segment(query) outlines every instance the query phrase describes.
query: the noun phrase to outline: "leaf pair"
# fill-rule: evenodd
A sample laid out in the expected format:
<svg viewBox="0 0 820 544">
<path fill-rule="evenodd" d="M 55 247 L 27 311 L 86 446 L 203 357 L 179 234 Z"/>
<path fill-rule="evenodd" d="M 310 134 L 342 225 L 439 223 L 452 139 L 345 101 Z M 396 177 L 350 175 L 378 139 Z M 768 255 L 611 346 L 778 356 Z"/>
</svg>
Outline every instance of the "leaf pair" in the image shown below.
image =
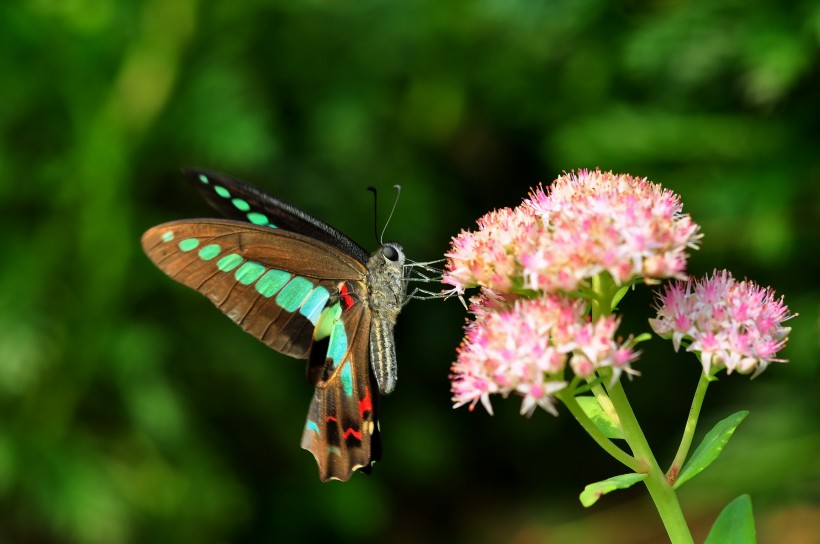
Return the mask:
<svg viewBox="0 0 820 544">
<path fill-rule="evenodd" d="M 748 415 L 748 411 L 740 411 L 718 422 L 706 435 L 703 440 L 679 474 L 672 487 L 676 489 L 697 475 L 716 460 L 741 422 Z M 755 530 L 751 502 L 747 494 L 737 498 L 727 505 L 718 517 L 707 538 L 706 544 L 746 544 L 755 542 Z M 615 490 L 628 488 L 646 479 L 649 475 L 642 473 L 630 473 L 616 476 L 587 485 L 579 498 L 586 508 L 596 503 L 600 497 Z M 623 434 L 618 426 L 614 423 L 591 397 L 580 397 L 586 399 L 580 403 L 586 413 L 608 438 L 623 438 Z"/>
</svg>

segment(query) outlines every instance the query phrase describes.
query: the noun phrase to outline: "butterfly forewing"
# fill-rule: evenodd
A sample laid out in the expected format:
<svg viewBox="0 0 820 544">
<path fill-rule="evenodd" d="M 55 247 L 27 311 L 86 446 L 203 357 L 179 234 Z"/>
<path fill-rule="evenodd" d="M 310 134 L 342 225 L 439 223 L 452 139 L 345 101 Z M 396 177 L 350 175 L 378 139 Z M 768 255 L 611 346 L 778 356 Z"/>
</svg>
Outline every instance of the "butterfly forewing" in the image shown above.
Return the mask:
<svg viewBox="0 0 820 544">
<path fill-rule="evenodd" d="M 362 281 L 365 271 L 362 265 L 345 254 L 328 251 L 324 244 L 291 232 L 273 230 L 228 220 L 172 221 L 151 229 L 143 235 L 143 246 L 150 259 L 164 272 L 174 279 L 206 296 L 222 311 L 245 330 L 274 349 L 293 357 L 305 358 L 313 340 L 313 331 L 321 311 L 342 282 Z"/>
</svg>

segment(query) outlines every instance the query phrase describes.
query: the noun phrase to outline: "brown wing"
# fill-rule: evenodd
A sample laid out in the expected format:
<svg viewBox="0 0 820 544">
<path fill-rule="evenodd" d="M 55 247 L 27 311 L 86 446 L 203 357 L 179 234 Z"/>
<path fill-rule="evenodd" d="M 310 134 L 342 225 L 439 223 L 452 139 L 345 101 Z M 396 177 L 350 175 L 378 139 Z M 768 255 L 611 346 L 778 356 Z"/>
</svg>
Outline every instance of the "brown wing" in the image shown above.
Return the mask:
<svg viewBox="0 0 820 544">
<path fill-rule="evenodd" d="M 338 296 L 338 286 L 342 282 L 362 282 L 366 273 L 365 266 L 352 257 L 327 244 L 292 232 L 228 220 L 198 219 L 168 222 L 150 229 L 142 236 L 142 245 L 149 258 L 164 272 L 177 281 L 204 294 L 223 312 L 247 332 L 277 351 L 296 358 L 307 357 L 313 338 L 314 329 L 320 314 L 331 298 Z M 369 335 L 366 329 L 362 337 L 366 339 Z"/>
</svg>

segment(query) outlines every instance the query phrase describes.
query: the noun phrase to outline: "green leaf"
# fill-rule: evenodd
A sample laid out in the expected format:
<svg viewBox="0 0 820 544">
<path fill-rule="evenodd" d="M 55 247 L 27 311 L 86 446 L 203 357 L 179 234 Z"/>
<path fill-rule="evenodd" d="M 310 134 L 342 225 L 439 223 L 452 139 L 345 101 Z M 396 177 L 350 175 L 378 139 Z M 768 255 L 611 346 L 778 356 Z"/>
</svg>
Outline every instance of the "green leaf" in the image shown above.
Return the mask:
<svg viewBox="0 0 820 544">
<path fill-rule="evenodd" d="M 630 473 L 631 474 L 618 475 L 605 480 L 587 485 L 579 497 L 581 502 L 584 507 L 588 507 L 592 505 L 602 496 L 612 491 L 629 488 L 636 483 L 644 480 L 647 476 L 646 474 Z"/>
<path fill-rule="evenodd" d="M 647 341 L 651 339 L 652 339 L 652 334 L 648 332 L 646 332 L 638 335 L 633 339 L 632 346 L 636 345 L 641 342 Z"/>
<path fill-rule="evenodd" d="M 751 500 L 748 495 L 742 495 L 732 501 L 725 507 L 716 520 L 703 544 L 755 544 L 756 536 Z"/>
<path fill-rule="evenodd" d="M 579 396 L 575 398 L 584 412 L 602 432 L 607 438 L 614 439 L 623 439 L 624 437 L 622 430 L 610 417 L 602 408 L 595 397 L 591 396 Z"/>
<path fill-rule="evenodd" d="M 629 290 L 634 284 L 633 283 L 629 283 L 620 287 L 613 297 L 611 303 L 612 308 L 615 308 Z"/>
<path fill-rule="evenodd" d="M 679 488 L 682 484 L 698 474 L 715 461 L 742 420 L 750 413 L 745 410 L 731 415 L 717 423 L 714 428 L 709 431 L 690 459 L 682 469 L 673 487 L 675 489 Z"/>
</svg>

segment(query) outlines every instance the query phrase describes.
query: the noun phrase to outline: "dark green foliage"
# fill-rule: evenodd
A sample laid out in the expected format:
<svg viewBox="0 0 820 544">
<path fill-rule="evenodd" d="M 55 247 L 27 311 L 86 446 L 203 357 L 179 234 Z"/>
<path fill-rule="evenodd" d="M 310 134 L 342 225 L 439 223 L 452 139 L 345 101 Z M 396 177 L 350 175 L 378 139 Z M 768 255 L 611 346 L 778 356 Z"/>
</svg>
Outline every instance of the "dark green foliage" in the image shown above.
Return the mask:
<svg viewBox="0 0 820 544">
<path fill-rule="evenodd" d="M 0 542 L 61 543 L 331 541 L 610 541 L 592 524 L 583 531 L 569 521 L 589 515 L 576 500 L 582 485 L 622 471 L 581 434 L 567 413 L 519 418 L 517 401 L 496 402 L 496 416 L 450 409 L 447 377 L 465 314 L 456 301 L 413 302 L 403 311 L 397 331 L 400 382 L 394 394 L 382 400 L 385 457 L 370 478 L 358 475 L 346 484 L 320 484 L 312 458 L 297 446 L 311 393 L 300 363 L 278 356 L 234 326 L 206 301 L 162 276 L 139 250 L 143 230 L 166 220 L 214 215 L 177 173 L 186 164 L 217 169 L 246 179 L 332 224 L 372 250 L 371 183 L 382 189 L 382 216 L 394 182 L 405 189 L 386 238 L 400 240 L 408 256 L 421 261 L 441 256 L 450 238 L 493 207 L 516 205 L 531 186 L 574 168 L 601 168 L 647 176 L 677 192 L 706 235 L 689 269 L 700 276 L 718 266 L 776 288 L 797 313 L 786 365 L 775 365 L 754 381 L 735 375 L 712 384 L 702 418 L 703 429 L 734 410 L 752 412 L 721 458 L 683 491 L 682 506 L 710 519 L 741 492 L 753 495 L 761 536 L 771 513 L 785 513 L 820 496 L 817 343 L 820 216 L 820 2 L 697 2 L 511 1 L 396 2 L 348 0 L 58 2 L 13 0 L 0 3 L 0 228 Z M 700 369 L 699 363 L 658 340 L 642 344 L 641 376 L 626 387 L 661 464 L 672 458 Z M 645 331 L 650 297 L 642 289 L 625 299 L 623 333 Z M 662 533 L 657 516 L 624 502 L 624 514 Z M 639 497 L 637 486 L 607 504 Z"/>
</svg>

